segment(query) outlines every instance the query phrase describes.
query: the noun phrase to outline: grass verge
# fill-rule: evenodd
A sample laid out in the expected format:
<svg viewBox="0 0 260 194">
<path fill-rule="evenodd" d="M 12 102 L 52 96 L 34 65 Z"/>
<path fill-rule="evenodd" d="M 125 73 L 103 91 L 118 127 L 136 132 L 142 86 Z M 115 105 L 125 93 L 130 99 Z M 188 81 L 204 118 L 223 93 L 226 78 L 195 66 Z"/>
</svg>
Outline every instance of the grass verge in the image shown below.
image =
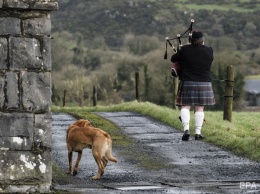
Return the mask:
<svg viewBox="0 0 260 194">
<path fill-rule="evenodd" d="M 128 160 L 134 161 L 136 164 L 148 169 L 153 170 L 164 168 L 168 167 L 168 164 L 165 164 L 155 156 L 149 155 L 144 152 L 140 156 L 140 148 L 134 141 L 124 134 L 122 132 L 115 124 L 103 118 L 98 115 L 91 113 L 94 111 L 123 111 L 121 106 L 117 107 L 105 107 L 87 108 L 69 107 L 63 108 L 57 107 L 53 107 L 52 111 L 61 112 L 66 112 L 71 114 L 75 117 L 79 119 L 80 118 L 84 118 L 90 120 L 91 124 L 108 132 L 113 140 L 113 147 L 116 147 L 119 152 Z M 131 109 L 128 110 L 131 111 Z"/>
<path fill-rule="evenodd" d="M 247 157 L 255 161 L 260 162 L 260 127 L 259 122 L 260 112 L 233 112 L 232 122 L 224 121 L 223 118 L 223 112 L 219 111 L 205 111 L 205 119 L 206 121 L 203 126 L 202 132 L 206 138 L 205 141 L 212 143 L 216 145 L 227 149 L 235 153 L 235 154 Z M 66 112 L 86 118 L 92 122 L 92 124 L 101 128 L 107 128 L 107 123 L 104 123 L 104 119 L 94 114 L 90 112 L 103 112 L 107 111 L 112 112 L 128 111 L 137 112 L 149 116 L 178 129 L 182 129 L 182 125 L 178 118 L 179 114 L 179 110 L 174 110 L 168 107 L 160 106 L 147 102 L 131 102 L 108 106 L 86 107 L 53 107 L 51 111 L 58 112 Z M 116 126 L 112 127 L 110 126 L 107 130 L 111 133 L 116 145 L 117 144 L 124 144 L 131 143 L 116 128 Z M 191 114 L 190 128 L 193 136 L 194 134 L 194 116 Z M 110 125 L 114 125 L 111 122 Z"/>
</svg>

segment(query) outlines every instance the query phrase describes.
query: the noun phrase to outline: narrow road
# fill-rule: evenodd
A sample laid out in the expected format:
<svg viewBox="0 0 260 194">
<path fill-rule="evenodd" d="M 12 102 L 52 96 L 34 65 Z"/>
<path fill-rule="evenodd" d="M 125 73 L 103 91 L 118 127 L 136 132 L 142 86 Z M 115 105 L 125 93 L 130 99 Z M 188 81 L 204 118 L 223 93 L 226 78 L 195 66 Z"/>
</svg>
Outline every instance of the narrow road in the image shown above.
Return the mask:
<svg viewBox="0 0 260 194">
<path fill-rule="evenodd" d="M 236 156 L 222 149 L 204 142 L 192 140 L 187 142 L 181 141 L 182 133 L 175 129 L 153 119 L 136 113 L 126 112 L 109 113 L 109 112 L 96 113 L 104 118 L 113 122 L 122 129 L 122 132 L 132 139 L 135 144 L 134 149 L 138 149 L 141 155 L 149 155 L 153 159 L 162 163 L 165 167 L 158 170 L 149 170 L 141 166 L 134 161 L 129 159 L 128 155 L 122 155 L 122 150 L 113 148 L 113 155 L 120 161 L 117 163 L 109 163 L 104 175 L 100 180 L 96 181 L 90 179 L 97 172 L 97 167 L 89 149 L 84 150 L 83 156 L 79 168 L 79 174 L 74 177 L 63 174 L 61 178 L 54 178 L 53 184 L 54 189 L 69 191 L 75 193 L 134 193 L 202 193 L 260 193 L 260 164 L 241 157 Z M 53 162 L 65 173 L 68 167 L 67 152 L 65 138 L 68 125 L 77 120 L 68 114 L 53 114 Z M 131 148 L 124 153 L 132 154 Z M 74 153 L 74 161 L 76 158 L 76 153 Z"/>
</svg>

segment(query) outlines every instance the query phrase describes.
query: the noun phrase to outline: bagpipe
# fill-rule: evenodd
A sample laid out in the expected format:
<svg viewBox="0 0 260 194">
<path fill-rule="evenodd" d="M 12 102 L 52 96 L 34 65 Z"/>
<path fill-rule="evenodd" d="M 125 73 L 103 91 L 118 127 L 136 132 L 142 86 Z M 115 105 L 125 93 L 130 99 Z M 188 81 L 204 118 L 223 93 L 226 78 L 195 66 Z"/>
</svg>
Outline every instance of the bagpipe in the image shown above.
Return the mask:
<svg viewBox="0 0 260 194">
<path fill-rule="evenodd" d="M 177 34 L 177 37 L 171 38 L 167 37 L 165 38 L 166 42 L 166 49 L 164 57 L 164 59 L 167 59 L 167 45 L 169 44 L 175 53 L 179 51 L 181 49 L 182 45 L 181 39 L 183 38 L 187 38 L 188 37 L 188 44 L 192 43 L 191 42 L 192 34 L 192 28 L 194 21 L 194 19 L 191 19 L 191 22 L 189 28 L 182 34 Z M 173 77 L 178 77 L 180 70 L 180 66 L 178 62 L 172 63 L 171 74 Z M 171 42 L 171 40 L 177 40 L 177 44 L 175 49 L 174 45 Z M 187 34 L 188 32 L 188 35 Z"/>
</svg>

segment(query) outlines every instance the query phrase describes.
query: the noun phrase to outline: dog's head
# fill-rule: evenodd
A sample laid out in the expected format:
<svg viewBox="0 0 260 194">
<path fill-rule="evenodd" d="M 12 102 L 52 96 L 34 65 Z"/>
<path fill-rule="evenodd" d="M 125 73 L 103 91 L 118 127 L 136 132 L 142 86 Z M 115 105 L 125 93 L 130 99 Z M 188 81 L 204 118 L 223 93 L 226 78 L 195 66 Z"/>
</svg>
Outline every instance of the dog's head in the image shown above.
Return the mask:
<svg viewBox="0 0 260 194">
<path fill-rule="evenodd" d="M 72 124 L 73 125 L 75 125 L 79 127 L 87 127 L 92 126 L 93 127 L 89 121 L 85 119 L 81 119 Z"/>
</svg>

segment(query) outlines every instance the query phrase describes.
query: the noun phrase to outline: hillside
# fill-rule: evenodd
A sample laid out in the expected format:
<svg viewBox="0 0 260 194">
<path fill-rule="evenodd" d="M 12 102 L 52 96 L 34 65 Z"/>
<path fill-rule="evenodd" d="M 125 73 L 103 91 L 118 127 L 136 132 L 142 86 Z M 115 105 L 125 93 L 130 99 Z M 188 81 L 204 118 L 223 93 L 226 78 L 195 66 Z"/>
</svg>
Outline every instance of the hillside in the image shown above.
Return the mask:
<svg viewBox="0 0 260 194">
<path fill-rule="evenodd" d="M 68 94 L 68 101 L 86 105 L 91 105 L 92 86 L 97 85 L 99 101 L 106 104 L 115 103 L 134 99 L 134 74 L 137 70 L 141 75 L 142 100 L 148 100 L 158 104 L 170 105 L 173 88 L 169 71 L 170 62 L 163 60 L 165 49 L 165 36 L 174 37 L 188 28 L 191 19 L 195 19 L 194 28 L 203 31 L 206 37 L 206 43 L 214 49 L 213 75 L 215 79 L 223 78 L 224 70 L 227 65 L 234 65 L 237 72 L 236 75 L 238 80 L 235 93 L 238 101 L 241 103 L 243 83 L 243 76 L 260 74 L 260 47 L 259 43 L 260 31 L 260 8 L 258 0 L 221 0 L 217 1 L 199 0 L 178 0 L 174 1 L 166 0 L 137 0 L 127 1 L 109 0 L 105 1 L 97 0 L 58 0 L 59 10 L 52 15 L 53 34 L 54 38 L 53 43 L 53 80 L 57 104 L 60 100 L 64 89 L 70 90 L 74 94 Z M 220 101 L 222 95 L 220 87 L 216 85 L 217 94 Z M 172 51 L 167 51 L 170 56 Z M 183 43 L 187 42 L 184 38 Z"/>
<path fill-rule="evenodd" d="M 64 30 L 71 32 L 78 32 L 82 34 L 85 39 L 92 39 L 97 36 L 104 36 L 107 43 L 111 45 L 118 45 L 123 36 L 128 33 L 132 33 L 136 35 L 156 35 L 163 39 L 166 35 L 174 36 L 178 33 L 182 32 L 189 23 L 191 18 L 195 18 L 195 27 L 204 31 L 210 36 L 219 37 L 224 35 L 231 36 L 236 39 L 241 39 L 241 41 L 247 45 L 247 49 L 256 48 L 260 45 L 256 41 L 260 34 L 260 23 L 259 25 L 260 14 L 259 7 L 260 9 L 259 1 L 234 1 L 230 0 L 212 1 L 204 0 L 169 1 L 165 0 L 157 1 L 150 0 L 140 1 L 129 1 L 125 0 L 121 1 L 111 0 L 106 1 L 96 0 L 58 0 L 59 6 L 59 11 L 54 14 L 53 25 L 53 32 Z"/>
</svg>

